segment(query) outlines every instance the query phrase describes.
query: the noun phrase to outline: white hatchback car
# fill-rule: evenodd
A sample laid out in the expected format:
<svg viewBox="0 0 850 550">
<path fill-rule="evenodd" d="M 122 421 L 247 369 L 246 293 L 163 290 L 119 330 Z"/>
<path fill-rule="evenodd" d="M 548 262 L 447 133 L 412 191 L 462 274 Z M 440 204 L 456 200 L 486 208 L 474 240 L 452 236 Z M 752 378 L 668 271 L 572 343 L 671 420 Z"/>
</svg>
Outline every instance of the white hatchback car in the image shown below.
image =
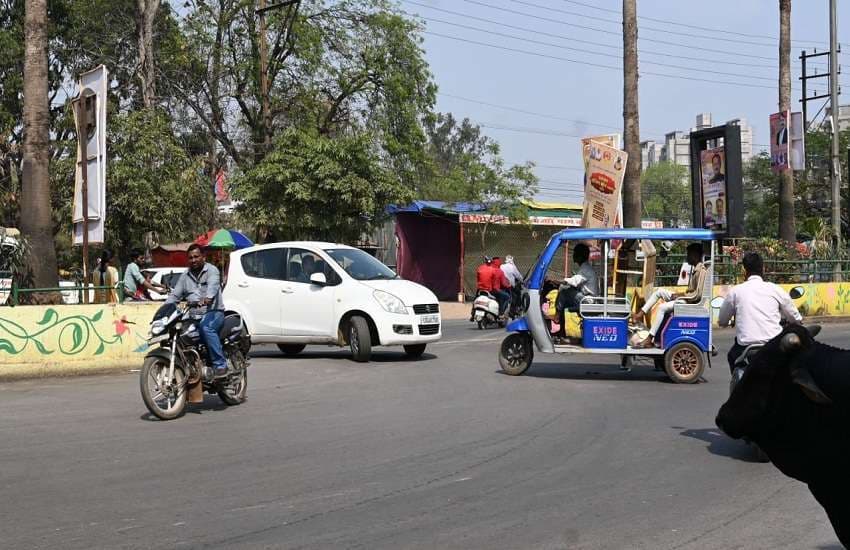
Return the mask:
<svg viewBox="0 0 850 550">
<path fill-rule="evenodd" d="M 309 344 L 349 345 L 355 361 L 369 361 L 372 346 L 403 346 L 407 356 L 420 357 L 428 344 L 441 338 L 441 322 L 438 299 L 430 290 L 418 284 L 398 278 L 395 272 L 364 251 L 346 245 L 318 242 L 283 242 L 257 246 L 233 252 L 230 257 L 227 285 L 222 296 L 226 309 L 240 314 L 249 332 L 252 344 L 273 342 L 287 355 L 298 354 Z"/>
</svg>

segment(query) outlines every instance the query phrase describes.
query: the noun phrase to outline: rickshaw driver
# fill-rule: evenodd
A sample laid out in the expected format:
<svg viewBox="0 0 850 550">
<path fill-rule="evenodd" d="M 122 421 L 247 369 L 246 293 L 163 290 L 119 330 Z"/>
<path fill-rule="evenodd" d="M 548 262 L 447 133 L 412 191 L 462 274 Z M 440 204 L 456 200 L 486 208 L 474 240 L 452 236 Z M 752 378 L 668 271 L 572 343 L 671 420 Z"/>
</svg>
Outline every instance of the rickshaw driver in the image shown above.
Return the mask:
<svg viewBox="0 0 850 550">
<path fill-rule="evenodd" d="M 704 282 L 706 278 L 707 270 L 703 262 L 703 250 L 702 243 L 690 243 L 687 249 L 687 263 L 692 266 L 689 282 L 686 292 L 680 294 L 661 288 L 656 289 L 648 298 L 643 307 L 632 315 L 633 323 L 641 323 L 659 300 L 664 300 L 656 312 L 647 338 L 635 345 L 635 348 L 643 349 L 653 347 L 655 343 L 655 339 L 667 314 L 673 312 L 676 302 L 692 304 L 699 303 L 702 298 Z"/>
<path fill-rule="evenodd" d="M 597 275 L 590 262 L 590 249 L 586 244 L 580 243 L 575 246 L 573 253 L 573 262 L 580 267 L 577 273 L 571 277 L 565 277 L 564 283 L 560 286 L 556 304 L 556 310 L 557 318 L 561 328 L 556 336 L 562 338 L 566 336 L 565 327 L 565 311 L 573 312 L 578 311 L 580 303 L 585 296 L 595 296 L 599 294 L 599 284 Z"/>
</svg>

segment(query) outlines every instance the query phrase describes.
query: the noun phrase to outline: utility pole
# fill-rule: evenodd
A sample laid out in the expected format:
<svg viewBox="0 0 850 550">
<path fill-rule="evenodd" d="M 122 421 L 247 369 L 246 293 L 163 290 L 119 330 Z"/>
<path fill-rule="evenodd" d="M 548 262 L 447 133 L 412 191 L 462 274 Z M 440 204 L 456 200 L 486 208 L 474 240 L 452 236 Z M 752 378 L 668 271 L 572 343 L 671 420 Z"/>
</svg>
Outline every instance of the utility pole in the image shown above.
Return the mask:
<svg viewBox="0 0 850 550">
<path fill-rule="evenodd" d="M 837 77 L 838 71 L 838 52 L 836 0 L 830 0 L 830 54 L 829 58 L 830 84 L 831 125 L 832 135 L 831 153 L 832 203 L 832 213 L 833 241 L 837 251 L 841 245 L 841 212 L 840 183 L 841 179 L 839 154 L 839 126 L 838 81 Z M 836 266 L 839 272 L 841 266 Z"/>
<path fill-rule="evenodd" d="M 810 55 L 804 50 L 800 56 L 802 68 L 802 74 L 799 78 L 802 84 L 802 98 L 799 100 L 802 105 L 803 125 L 804 132 L 808 131 L 808 111 L 807 106 L 808 102 L 820 99 L 830 98 L 830 93 L 821 94 L 817 95 L 817 90 L 815 90 L 816 95 L 808 96 L 808 81 L 812 79 L 826 78 L 830 78 L 830 72 L 820 73 L 815 69 L 814 74 L 808 74 L 807 63 L 808 59 L 832 55 L 830 51 L 820 52 L 816 51 Z M 838 74 L 841 74 L 839 68 Z"/>
<path fill-rule="evenodd" d="M 624 128 L 624 147 L 628 156 L 623 181 L 623 227 L 641 227 L 641 161 L 639 119 L 638 84 L 638 52 L 637 43 L 638 33 L 636 0 L 623 0 L 623 60 L 624 82 L 623 106 Z"/>
<path fill-rule="evenodd" d="M 271 149 L 271 132 L 272 122 L 270 104 L 269 59 L 267 28 L 265 16 L 268 11 L 297 4 L 300 0 L 288 0 L 267 6 L 266 0 L 258 0 L 258 7 L 255 12 L 258 16 L 258 38 L 260 82 L 260 88 L 261 100 L 264 155 Z"/>
<path fill-rule="evenodd" d="M 265 14 L 267 10 L 266 0 L 259 0 L 257 12 L 259 19 L 259 39 L 260 85 L 262 116 L 262 120 L 264 155 L 270 150 L 271 140 L 270 130 L 271 126 L 270 99 L 269 94 L 268 67 L 268 46 Z"/>
</svg>

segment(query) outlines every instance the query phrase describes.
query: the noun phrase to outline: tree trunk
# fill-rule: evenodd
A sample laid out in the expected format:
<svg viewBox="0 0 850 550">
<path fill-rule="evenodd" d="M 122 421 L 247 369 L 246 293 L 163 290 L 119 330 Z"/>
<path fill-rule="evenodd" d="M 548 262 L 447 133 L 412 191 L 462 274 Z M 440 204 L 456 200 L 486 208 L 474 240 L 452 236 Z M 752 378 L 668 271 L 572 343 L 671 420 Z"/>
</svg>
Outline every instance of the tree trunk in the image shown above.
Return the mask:
<svg viewBox="0 0 850 550">
<path fill-rule="evenodd" d="M 790 67 L 791 33 L 791 0 L 779 0 L 780 16 L 779 65 L 779 111 L 790 111 L 791 84 Z M 778 235 L 780 239 L 790 242 L 796 242 L 796 226 L 794 206 L 794 173 L 790 168 L 780 174 L 779 207 L 779 228 Z"/>
<path fill-rule="evenodd" d="M 138 76 L 140 83 L 143 107 L 150 108 L 155 104 L 155 72 L 153 38 L 153 24 L 160 5 L 160 0 L 137 0 L 136 21 L 136 26 L 139 56 Z"/>
<path fill-rule="evenodd" d="M 23 106 L 24 136 L 23 153 L 23 172 L 21 198 L 21 228 L 31 247 L 29 260 L 32 274 L 32 281 L 35 287 L 41 288 L 58 286 L 58 271 L 54 244 L 49 173 L 49 129 L 47 23 L 47 0 L 27 0 L 25 7 L 25 44 Z"/>
<path fill-rule="evenodd" d="M 636 0 L 623 0 L 623 39 L 624 47 L 623 60 L 624 82 L 623 110 L 624 124 L 624 147 L 628 155 L 623 184 L 623 227 L 641 227 L 641 186 L 640 182 L 641 170 L 638 87 L 637 15 Z"/>
</svg>

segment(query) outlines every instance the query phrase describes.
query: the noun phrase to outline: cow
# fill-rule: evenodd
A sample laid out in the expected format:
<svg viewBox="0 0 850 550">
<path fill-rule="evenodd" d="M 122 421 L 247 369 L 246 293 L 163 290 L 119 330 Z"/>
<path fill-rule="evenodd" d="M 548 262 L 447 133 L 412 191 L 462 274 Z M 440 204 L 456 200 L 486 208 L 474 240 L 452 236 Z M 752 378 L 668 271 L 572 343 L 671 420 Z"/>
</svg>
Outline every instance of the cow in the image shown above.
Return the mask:
<svg viewBox="0 0 850 550">
<path fill-rule="evenodd" d="M 850 352 L 817 342 L 809 331 L 801 325 L 789 325 L 750 359 L 750 365 L 728 399 L 721 407 L 716 418 L 716 424 L 725 433 L 735 439 L 745 438 L 756 443 L 782 473 L 807 484 L 813 496 L 824 508 L 838 538 L 844 546 L 850 549 L 850 421 Z"/>
</svg>

